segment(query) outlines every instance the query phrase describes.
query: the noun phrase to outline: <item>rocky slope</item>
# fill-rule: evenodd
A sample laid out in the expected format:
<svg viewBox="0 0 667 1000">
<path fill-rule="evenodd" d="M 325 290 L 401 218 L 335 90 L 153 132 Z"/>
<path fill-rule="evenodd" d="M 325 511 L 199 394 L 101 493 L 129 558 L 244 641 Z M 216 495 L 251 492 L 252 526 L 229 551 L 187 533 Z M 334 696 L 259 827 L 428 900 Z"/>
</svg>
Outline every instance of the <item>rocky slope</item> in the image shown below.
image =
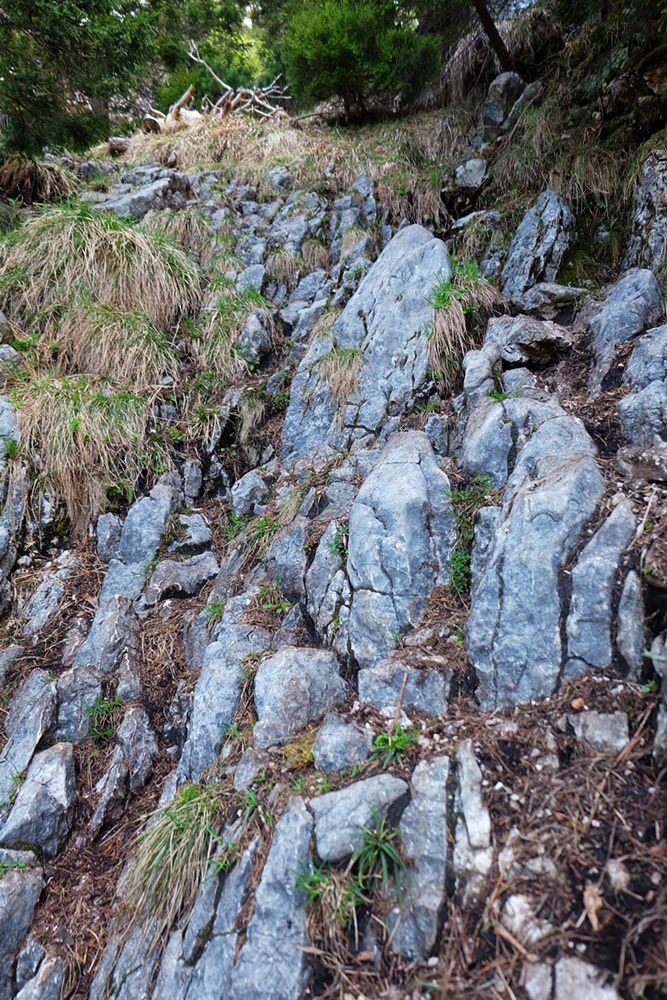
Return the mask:
<svg viewBox="0 0 667 1000">
<path fill-rule="evenodd" d="M 260 293 L 234 337 L 241 366 L 196 445 L 183 432 L 170 380 L 153 403 L 176 430 L 174 464 L 135 500 L 97 518 L 93 536 L 64 546 L 53 495 L 35 507 L 21 454 L 6 446 L 0 565 L 8 617 L 0 663 L 5 741 L 0 756 L 0 1000 L 70 996 L 120 1000 L 332 996 L 494 996 L 548 1000 L 656 996 L 667 983 L 667 929 L 664 760 L 667 749 L 667 704 L 651 677 L 664 674 L 667 348 L 663 293 L 667 151 L 651 150 L 638 176 L 629 239 L 618 280 L 592 294 L 558 282 L 578 221 L 563 195 L 547 188 L 526 210 L 508 246 L 494 247 L 480 265 L 503 294 L 489 312 L 470 307 L 462 380 L 437 368 L 432 345 L 442 288 L 455 287 L 454 251 L 468 216 L 436 234 L 417 224 L 390 225 L 372 179 L 361 174 L 338 196 L 299 186 L 299 162 L 270 169 L 259 191 L 216 167 L 186 173 L 160 164 L 106 170 L 105 191 L 85 194 L 96 210 L 138 220 L 197 211 L 225 263 L 225 287 Z M 507 132 L 533 93 L 505 74 L 493 83 L 482 121 L 485 143 Z M 473 188 L 490 164 L 473 156 L 456 173 L 461 190 Z M 10 397 L 2 397 L 2 439 L 15 439 L 16 416 Z M 210 286 L 202 313 L 214 311 L 221 291 Z M 6 344 L 1 364 L 18 363 Z"/>
</svg>

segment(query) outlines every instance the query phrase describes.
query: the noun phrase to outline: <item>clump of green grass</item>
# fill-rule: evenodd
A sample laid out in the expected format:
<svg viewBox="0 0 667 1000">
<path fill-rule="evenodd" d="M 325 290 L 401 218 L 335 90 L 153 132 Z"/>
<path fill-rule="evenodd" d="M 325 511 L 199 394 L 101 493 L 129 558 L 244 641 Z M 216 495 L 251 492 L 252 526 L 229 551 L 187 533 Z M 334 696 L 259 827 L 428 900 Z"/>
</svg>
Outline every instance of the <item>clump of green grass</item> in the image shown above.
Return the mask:
<svg viewBox="0 0 667 1000">
<path fill-rule="evenodd" d="M 270 583 L 260 585 L 258 597 L 261 608 L 279 617 L 287 613 L 290 609 L 292 605 L 284 596 L 280 588 L 279 581 L 275 580 Z"/>
<path fill-rule="evenodd" d="M 337 525 L 333 536 L 329 543 L 328 548 L 331 554 L 343 558 L 347 550 L 348 539 L 349 535 L 349 523 L 343 523 Z"/>
<path fill-rule="evenodd" d="M 327 381 L 336 405 L 341 408 L 353 393 L 357 390 L 359 374 L 363 363 L 363 354 L 361 350 L 353 348 L 334 347 L 322 360 L 320 364 L 320 375 Z"/>
<path fill-rule="evenodd" d="M 378 734 L 375 738 L 370 756 L 379 761 L 382 766 L 386 768 L 400 761 L 406 751 L 416 742 L 418 735 L 415 730 L 407 730 L 397 723 L 392 730 Z"/>
<path fill-rule="evenodd" d="M 454 509 L 457 534 L 457 539 L 452 551 L 449 584 L 453 592 L 459 596 L 465 594 L 469 588 L 471 555 L 474 536 L 475 519 L 479 509 L 493 500 L 497 493 L 488 477 L 478 475 L 466 486 L 450 491 L 449 496 Z"/>
<path fill-rule="evenodd" d="M 94 741 L 103 741 L 114 736 L 117 728 L 118 711 L 121 706 L 120 699 L 116 696 L 107 699 L 100 693 L 92 705 L 88 707 L 87 711 L 89 722 L 89 737 Z"/>
<path fill-rule="evenodd" d="M 450 277 L 441 280 L 436 286 L 428 301 L 435 311 L 433 323 L 429 334 L 428 355 L 430 368 L 443 374 L 447 389 L 452 389 L 460 372 L 463 356 L 477 345 L 476 329 L 501 303 L 500 293 L 483 276 L 476 262 L 466 258 L 454 263 Z"/>
<path fill-rule="evenodd" d="M 144 828 L 134 842 L 133 862 L 124 887 L 124 898 L 132 923 L 139 923 L 148 918 L 153 922 L 155 941 L 163 941 L 180 915 L 187 917 L 193 906 L 199 888 L 215 864 L 216 854 L 220 846 L 219 829 L 222 815 L 232 800 L 232 792 L 226 784 L 212 784 L 207 786 L 189 785 L 179 790 L 171 804 L 157 810 L 145 818 Z"/>
<path fill-rule="evenodd" d="M 148 439 L 149 399 L 127 390 L 116 390 L 106 382 L 83 375 L 57 377 L 51 373 L 27 373 L 11 390 L 10 397 L 17 410 L 18 436 L 22 449 L 39 460 L 43 478 L 63 501 L 75 532 L 81 534 L 90 519 L 104 508 L 108 490 L 120 481 L 134 485 L 145 468 L 149 452 L 153 450 L 153 457 L 166 464 L 166 456 L 158 444 Z"/>
<path fill-rule="evenodd" d="M 8 235 L 8 248 L 0 267 L 0 308 L 18 325 L 42 327 L 57 306 L 85 292 L 96 302 L 129 313 L 139 304 L 152 323 L 160 329 L 166 328 L 181 315 L 192 311 L 199 302 L 201 286 L 199 272 L 193 261 L 164 234 L 147 232 L 117 218 L 111 213 L 95 211 L 83 203 L 73 203 L 41 210 L 23 225 Z"/>
</svg>

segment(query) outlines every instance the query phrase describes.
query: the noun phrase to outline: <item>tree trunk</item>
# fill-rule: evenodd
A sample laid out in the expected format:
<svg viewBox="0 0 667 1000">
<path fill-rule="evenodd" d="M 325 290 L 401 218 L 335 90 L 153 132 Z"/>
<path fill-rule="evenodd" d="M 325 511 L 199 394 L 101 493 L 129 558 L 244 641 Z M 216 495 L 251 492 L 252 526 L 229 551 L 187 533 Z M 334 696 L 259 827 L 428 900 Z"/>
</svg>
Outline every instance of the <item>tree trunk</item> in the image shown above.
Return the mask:
<svg viewBox="0 0 667 1000">
<path fill-rule="evenodd" d="M 483 28 L 496 55 L 503 71 L 515 71 L 515 65 L 499 33 L 495 23 L 489 11 L 486 0 L 470 0 L 478 15 Z"/>
</svg>

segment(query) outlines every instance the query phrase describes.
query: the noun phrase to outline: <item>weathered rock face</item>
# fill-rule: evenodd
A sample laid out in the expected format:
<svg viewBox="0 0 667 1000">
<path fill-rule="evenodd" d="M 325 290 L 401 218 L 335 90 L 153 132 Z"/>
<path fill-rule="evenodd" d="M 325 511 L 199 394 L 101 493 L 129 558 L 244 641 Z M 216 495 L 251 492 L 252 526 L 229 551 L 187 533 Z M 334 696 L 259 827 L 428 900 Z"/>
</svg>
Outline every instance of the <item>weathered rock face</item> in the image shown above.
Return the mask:
<svg viewBox="0 0 667 1000">
<path fill-rule="evenodd" d="M 410 432 L 392 437 L 374 470 L 364 483 L 350 511 L 347 574 L 351 589 L 349 620 L 349 643 L 352 654 L 361 667 L 370 667 L 395 646 L 395 635 L 419 623 L 434 587 L 447 581 L 449 574 L 450 554 L 455 538 L 452 508 L 448 496 L 450 487 L 448 478 L 438 467 L 430 444 L 426 436 L 417 432 Z"/>
<path fill-rule="evenodd" d="M 667 440 L 667 324 L 647 332 L 638 339 L 626 366 L 623 381 L 631 386 L 631 392 L 618 402 L 617 406 L 624 435 L 631 444 L 644 447 L 663 446 Z"/>
<path fill-rule="evenodd" d="M 364 831 L 387 814 L 396 803 L 398 809 L 404 802 L 408 787 L 404 781 L 390 774 L 382 774 L 350 785 L 338 791 L 327 793 L 310 800 L 310 808 L 315 818 L 315 832 L 317 852 L 322 861 L 337 861 L 350 855 L 363 839 Z"/>
<path fill-rule="evenodd" d="M 422 761 L 416 767 L 412 777 L 412 797 L 402 816 L 399 827 L 401 840 L 406 856 L 413 860 L 407 870 L 403 888 L 404 897 L 395 916 L 396 928 L 392 938 L 392 948 L 405 958 L 412 960 L 427 956 L 435 943 L 439 926 L 440 912 L 444 901 L 448 850 L 447 835 L 447 784 L 449 772 L 449 760 L 444 756 L 430 761 Z"/>
<path fill-rule="evenodd" d="M 18 781 L 28 768 L 34 752 L 54 721 L 56 709 L 56 687 L 43 670 L 35 670 L 28 676 L 12 699 L 4 726 L 8 739 L 0 755 L 0 817 L 7 815 L 10 803 L 18 790 Z"/>
<path fill-rule="evenodd" d="M 573 237 L 575 228 L 575 218 L 565 200 L 554 191 L 548 190 L 540 195 L 535 204 L 525 215 L 511 243 L 501 276 L 501 287 L 505 296 L 518 307 L 522 307 L 524 298 L 531 288 L 539 282 L 556 280 L 563 259 Z"/>
<path fill-rule="evenodd" d="M 56 855 L 70 832 L 76 792 L 74 756 L 71 744 L 61 743 L 37 754 L 31 764 L 24 782 L 20 786 L 7 821 L 0 829 L 0 844 L 7 847 L 22 847 L 29 844 L 51 858 Z"/>
<path fill-rule="evenodd" d="M 468 353 L 463 396 L 461 466 L 470 473 L 488 476 L 496 486 L 506 486 L 501 507 L 482 509 L 476 530 L 472 561 L 472 604 L 467 626 L 467 647 L 479 681 L 477 695 L 483 707 L 489 709 L 547 695 L 555 689 L 561 676 L 571 676 L 591 667 L 607 668 L 614 664 L 635 671 L 639 666 L 622 653 L 622 635 L 613 636 L 625 555 L 635 530 L 632 508 L 622 500 L 609 521 L 586 547 L 584 532 L 603 495 L 604 483 L 597 465 L 595 445 L 579 420 L 566 412 L 556 400 L 537 387 L 530 373 L 518 368 L 502 376 L 508 399 L 492 400 L 494 366 L 507 362 L 544 359 L 569 340 L 556 325 L 519 317 L 491 321 L 481 350 Z M 635 620 L 631 633 L 641 632 L 641 612 Z M 567 563 L 578 553 L 571 574 Z"/>
<path fill-rule="evenodd" d="M 254 741 L 257 746 L 264 747 L 287 742 L 309 723 L 345 698 L 346 686 L 339 673 L 339 663 L 335 654 L 325 650 L 286 647 L 260 663 L 255 680 L 255 702 L 258 720 L 254 730 Z"/>
<path fill-rule="evenodd" d="M 305 897 L 296 887 L 297 875 L 306 869 L 309 863 L 312 820 L 302 800 L 294 799 L 283 814 L 276 827 L 271 847 L 256 894 L 254 914 L 248 926 L 246 942 L 240 952 L 232 976 L 230 1000 L 261 1000 L 299 1000 L 306 985 L 308 976 L 306 955 L 303 949 L 307 942 Z"/>
<path fill-rule="evenodd" d="M 380 430 L 388 417 L 403 414 L 427 376 L 427 331 L 433 319 L 433 309 L 427 302 L 438 281 L 449 276 L 450 268 L 445 245 L 420 226 L 408 226 L 396 235 L 369 271 L 328 334 L 314 340 L 302 361 L 293 380 L 282 440 L 282 457 L 286 464 L 302 458 L 319 467 L 334 453 L 348 450 L 353 442 Z M 337 358 L 358 368 L 357 385 L 339 409 L 322 366 L 326 358 L 329 368 Z"/>
<path fill-rule="evenodd" d="M 456 824 L 453 860 L 457 891 L 464 905 L 469 905 L 479 899 L 493 862 L 493 851 L 491 845 L 491 823 L 488 810 L 484 804 L 481 791 L 482 775 L 471 740 L 467 740 L 457 749 L 456 762 L 456 774 L 457 784 L 455 804 Z"/>
<path fill-rule="evenodd" d="M 590 377 L 589 390 L 591 395 L 596 395 L 604 386 L 605 380 L 610 374 L 615 361 L 616 348 L 638 334 L 659 322 L 663 315 L 662 295 L 657 280 L 648 269 L 630 271 L 609 289 L 601 306 L 589 320 L 595 363 Z"/>
<path fill-rule="evenodd" d="M 366 760 L 369 754 L 373 738 L 372 732 L 348 722 L 342 717 L 332 713 L 327 716 L 313 744 L 313 759 L 318 770 L 327 771 L 340 771 Z"/>
<path fill-rule="evenodd" d="M 14 986 L 14 971 L 17 954 L 32 923 L 34 910 L 44 886 L 44 880 L 40 870 L 34 866 L 35 856 L 25 852 L 13 852 L 0 849 L 0 863 L 8 864 L 9 868 L 0 878 L 0 1000 L 14 1000 L 16 993 Z"/>
<path fill-rule="evenodd" d="M 95 192 L 84 192 L 81 200 L 93 202 L 98 209 L 112 212 L 121 218 L 142 219 L 150 210 L 160 210 L 170 207 L 185 207 L 186 197 L 190 192 L 190 182 L 186 175 L 173 170 L 151 167 L 138 167 L 122 176 L 122 182 L 110 190 L 108 194 L 102 194 Z"/>
<path fill-rule="evenodd" d="M 622 266 L 626 268 L 635 267 L 646 267 L 656 271 L 664 261 L 667 250 L 667 150 L 658 148 L 651 151 L 642 165 L 635 192 L 632 216 L 632 233 L 625 254 Z"/>
<path fill-rule="evenodd" d="M 243 681 L 243 663 L 246 657 L 262 653 L 271 646 L 271 637 L 266 629 L 246 624 L 243 618 L 253 595 L 244 594 L 228 602 L 223 617 L 216 630 L 216 639 L 206 647 L 201 674 L 195 688 L 187 738 L 178 767 L 179 780 L 184 781 L 198 779 L 204 769 L 215 760 L 238 707 Z"/>
</svg>

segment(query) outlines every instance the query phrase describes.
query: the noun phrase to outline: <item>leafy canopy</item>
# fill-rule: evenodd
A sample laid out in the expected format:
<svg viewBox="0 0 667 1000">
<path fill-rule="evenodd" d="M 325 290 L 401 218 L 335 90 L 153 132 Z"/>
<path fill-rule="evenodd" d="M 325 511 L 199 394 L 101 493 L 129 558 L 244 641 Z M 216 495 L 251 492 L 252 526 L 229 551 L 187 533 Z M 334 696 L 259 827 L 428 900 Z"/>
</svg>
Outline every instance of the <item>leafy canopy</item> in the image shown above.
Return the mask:
<svg viewBox="0 0 667 1000">
<path fill-rule="evenodd" d="M 391 0 L 307 0 L 291 8 L 282 47 L 289 82 L 295 93 L 316 101 L 336 96 L 342 99 L 347 111 L 364 109 L 367 99 L 371 96 L 415 89 L 428 74 L 433 72 L 438 43 L 432 36 L 418 33 L 416 22 Z"/>
</svg>

